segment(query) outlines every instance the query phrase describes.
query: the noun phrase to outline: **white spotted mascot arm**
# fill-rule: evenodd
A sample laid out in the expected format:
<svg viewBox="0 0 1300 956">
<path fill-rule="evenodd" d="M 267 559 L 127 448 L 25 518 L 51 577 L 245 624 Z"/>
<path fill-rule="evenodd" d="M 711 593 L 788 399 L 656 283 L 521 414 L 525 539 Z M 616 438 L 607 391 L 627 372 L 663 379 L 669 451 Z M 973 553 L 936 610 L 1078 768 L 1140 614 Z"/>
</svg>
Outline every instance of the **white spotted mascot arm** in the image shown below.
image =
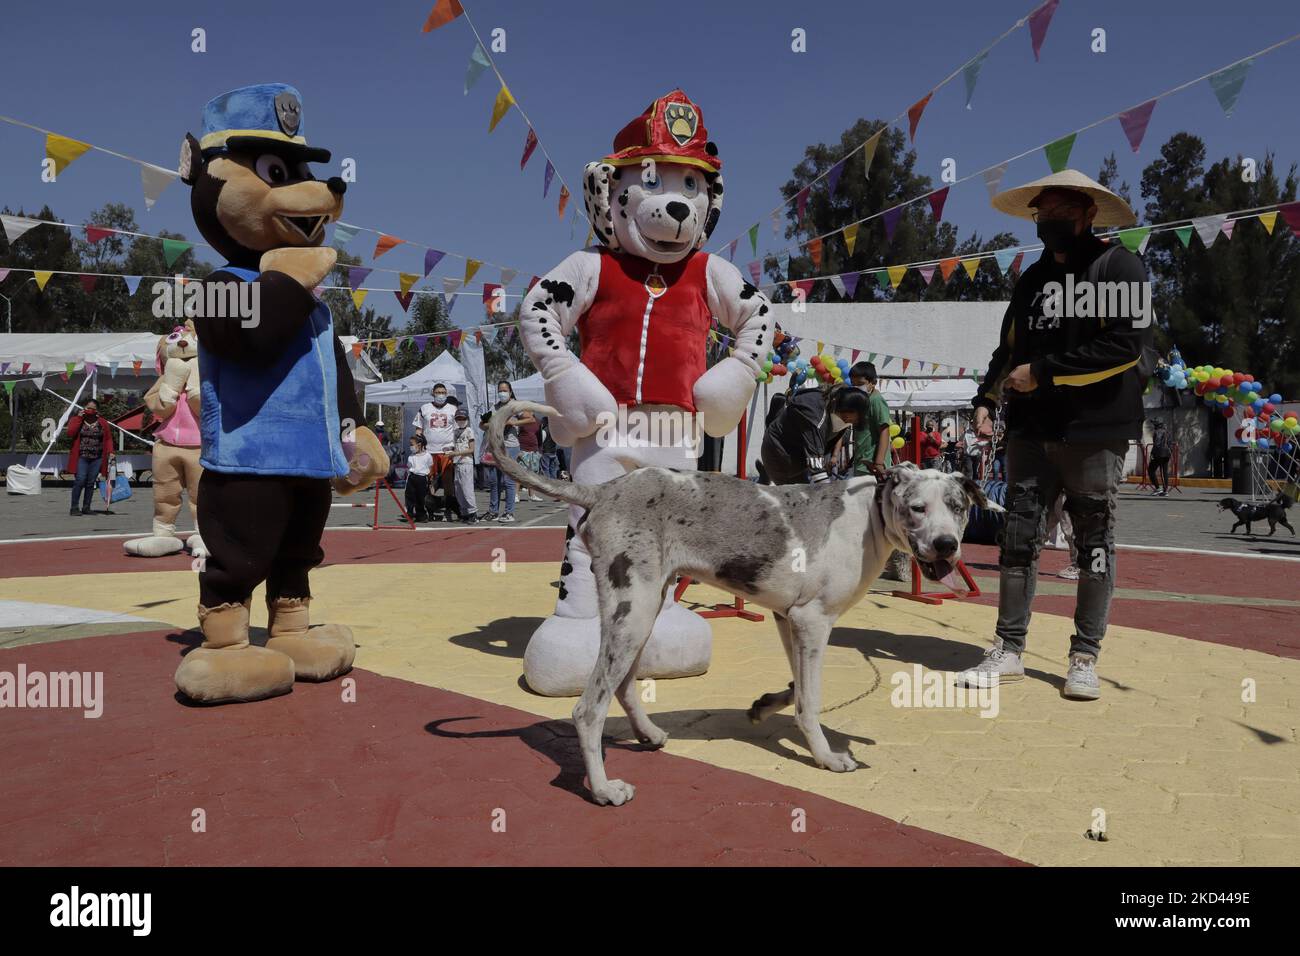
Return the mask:
<svg viewBox="0 0 1300 956">
<path fill-rule="evenodd" d="M 599 281 L 601 256 L 594 250 L 581 250 L 572 254 L 538 282 L 525 296 L 520 315 L 520 326 L 523 345 L 544 379 L 546 402 L 560 413 L 560 419 L 552 418 L 549 423 L 552 435 L 559 444 L 567 447 L 598 430 L 597 416 L 602 412 L 617 413 L 617 403 L 605 385 L 568 349 L 567 340 L 578 320 L 592 304 Z"/>
<path fill-rule="evenodd" d="M 744 279 L 733 265 L 717 255 L 710 255 L 707 264 L 707 291 L 710 310 L 722 325 L 733 333 L 734 345 L 732 352 L 706 372 L 694 385 L 694 397 L 697 410 L 701 413 L 705 432 L 712 437 L 723 437 L 737 426 L 755 390 L 762 361 L 770 349 L 771 337 L 768 326 L 773 324 L 768 301 L 758 289 Z"/>
</svg>

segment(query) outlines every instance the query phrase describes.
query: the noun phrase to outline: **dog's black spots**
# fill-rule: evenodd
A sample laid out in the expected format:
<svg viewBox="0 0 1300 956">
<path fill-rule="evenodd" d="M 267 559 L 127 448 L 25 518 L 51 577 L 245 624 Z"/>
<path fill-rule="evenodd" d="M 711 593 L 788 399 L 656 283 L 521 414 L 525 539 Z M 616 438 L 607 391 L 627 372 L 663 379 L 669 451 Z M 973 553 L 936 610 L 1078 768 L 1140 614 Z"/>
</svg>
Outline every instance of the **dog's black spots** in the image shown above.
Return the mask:
<svg viewBox="0 0 1300 956">
<path fill-rule="evenodd" d="M 632 602 L 624 600 L 618 603 L 612 617 L 615 623 L 621 622 L 630 612 L 632 608 Z M 610 653 L 612 657 L 612 648 Z"/>
<path fill-rule="evenodd" d="M 565 541 L 567 546 L 568 542 L 574 537 L 575 531 L 573 526 L 567 526 L 566 529 Z"/>
<path fill-rule="evenodd" d="M 560 346 L 557 344 L 552 344 L 551 346 L 552 350 L 560 350 Z"/>
<path fill-rule="evenodd" d="M 751 357 L 755 359 L 757 359 L 759 353 L 755 352 L 751 352 Z"/>
<path fill-rule="evenodd" d="M 712 156 L 718 155 L 718 146 L 712 141 L 706 141 L 705 148 L 706 153 Z"/>
<path fill-rule="evenodd" d="M 718 568 L 718 577 L 727 583 L 749 591 L 755 591 L 759 580 L 771 566 L 771 559 L 765 556 L 753 555 L 737 555 L 721 563 Z"/>
<path fill-rule="evenodd" d="M 545 279 L 540 282 L 543 289 L 552 295 L 556 301 L 566 305 L 572 306 L 574 301 L 574 290 L 572 286 L 562 281 Z"/>
<path fill-rule="evenodd" d="M 562 576 L 570 574 L 574 568 L 569 560 L 563 560 L 561 567 L 561 572 Z"/>
<path fill-rule="evenodd" d="M 740 297 L 743 301 L 751 298 L 758 293 L 758 289 L 754 285 L 747 281 L 744 281 Z"/>
<path fill-rule="evenodd" d="M 540 300 L 533 303 L 532 310 L 541 311 L 546 311 L 548 307 L 547 303 Z"/>
<path fill-rule="evenodd" d="M 761 347 L 763 340 L 761 335 L 757 337 L 756 344 L 756 345 L 760 345 Z"/>
<path fill-rule="evenodd" d="M 567 588 L 562 580 L 560 583 L 558 596 L 559 600 L 564 601 L 567 597 Z"/>
<path fill-rule="evenodd" d="M 685 518 L 679 517 L 677 520 L 677 524 L 685 526 L 687 522 Z"/>
<path fill-rule="evenodd" d="M 626 206 L 628 202 L 629 198 L 628 190 L 625 190 L 619 194 L 618 199 L 620 206 Z"/>
<path fill-rule="evenodd" d="M 626 219 L 628 218 L 626 212 L 620 211 L 620 215 L 622 218 Z"/>
<path fill-rule="evenodd" d="M 620 168 L 615 167 L 612 171 L 611 175 L 613 179 L 617 180 L 621 179 L 621 172 L 622 172 Z"/>
<path fill-rule="evenodd" d="M 655 495 L 648 499 L 646 503 L 646 507 L 649 508 L 653 507 L 659 500 L 659 496 Z"/>
<path fill-rule="evenodd" d="M 595 192 L 595 179 L 594 174 L 589 174 L 587 178 L 587 185 L 590 192 Z"/>
<path fill-rule="evenodd" d="M 607 574 L 611 584 L 617 588 L 626 588 L 631 585 L 629 572 L 632 565 L 632 559 L 628 553 L 624 550 L 610 562 Z"/>
<path fill-rule="evenodd" d="M 769 309 L 767 305 L 761 305 L 758 311 L 759 316 L 764 316 L 768 313 Z"/>
<path fill-rule="evenodd" d="M 760 330 L 765 332 L 766 330 L 767 332 L 767 325 L 763 323 L 760 327 Z"/>
<path fill-rule="evenodd" d="M 605 227 L 604 231 L 606 235 L 612 235 L 613 231 L 612 227 Z"/>
</svg>

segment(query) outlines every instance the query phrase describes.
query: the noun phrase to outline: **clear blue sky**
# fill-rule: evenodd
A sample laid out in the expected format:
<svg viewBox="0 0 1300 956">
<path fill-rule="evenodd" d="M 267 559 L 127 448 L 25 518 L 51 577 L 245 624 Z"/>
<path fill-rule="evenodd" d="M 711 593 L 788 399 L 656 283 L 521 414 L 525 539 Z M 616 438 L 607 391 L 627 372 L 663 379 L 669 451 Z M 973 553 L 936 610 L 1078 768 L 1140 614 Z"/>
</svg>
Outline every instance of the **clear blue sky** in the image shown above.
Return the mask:
<svg viewBox="0 0 1300 956">
<path fill-rule="evenodd" d="M 427 36 L 419 31 L 433 0 L 328 0 L 299 4 L 220 0 L 203 3 L 6 0 L 1 113 L 173 168 L 183 133 L 196 130 L 203 102 L 228 88 L 266 80 L 292 83 L 302 91 L 308 140 L 357 165 L 344 219 L 420 242 L 517 267 L 522 275 L 511 292 L 577 247 L 586 231 L 556 217 L 557 182 L 544 202 L 540 150 L 522 175 L 517 168 L 527 127 L 513 111 L 490 135 L 486 127 L 497 86 L 489 71 L 466 97 L 461 89 L 474 38 L 462 18 Z M 778 191 L 809 142 L 834 141 L 857 117 L 893 117 L 1032 8 L 1033 0 L 929 0 L 925 3 L 656 0 L 648 2 L 466 0 L 480 33 L 504 27 L 509 47 L 497 63 L 571 187 L 578 189 L 582 164 L 607 153 L 613 134 L 656 96 L 678 85 L 699 103 L 723 160 L 728 194 L 716 240 L 737 235 L 780 202 Z M 1062 0 L 1037 64 L 1025 28 L 1010 36 L 988 56 L 969 112 L 960 77 L 932 99 L 917 134 L 918 166 L 937 180 L 942 160 L 952 157 L 961 176 L 1230 62 L 1300 30 L 1300 12 L 1292 2 L 1235 4 L 1214 0 Z M 1112 150 L 1136 195 L 1141 170 L 1172 131 L 1188 129 L 1205 138 L 1210 155 L 1277 153 L 1283 169 L 1300 158 L 1293 100 L 1300 70 L 1300 41 L 1257 61 L 1233 117 L 1226 119 L 1205 82 L 1159 103 L 1140 154 L 1133 155 L 1116 120 L 1080 136 L 1071 163 L 1092 175 Z M 48 202 L 64 220 L 79 221 L 108 200 L 132 203 L 144 232 L 169 228 L 196 238 L 184 185 L 172 185 L 152 212 L 144 212 L 138 167 L 98 153 L 83 156 L 52 185 L 39 181 L 42 137 L 0 123 L 0 204 L 33 210 Z M 1033 226 L 994 214 L 978 179 L 953 189 L 944 212 L 963 236 L 1010 228 L 1028 242 Z M 1029 181 L 1050 171 L 1040 153 L 1011 165 L 1004 184 Z M 422 252 L 398 247 L 378 265 L 421 272 Z M 792 53 L 790 35 L 795 26 L 807 31 L 808 53 Z M 1108 53 L 1089 52 L 1094 27 L 1107 29 Z M 190 30 L 207 29 L 207 53 L 190 52 Z M 348 249 L 369 256 L 375 237 L 362 233 Z M 482 313 L 462 302 L 455 317 L 465 323 Z M 463 267 L 449 258 L 433 275 L 459 274 Z M 401 316 L 391 294 L 374 303 Z M 749 258 L 746 240 L 735 260 L 742 267 Z M 759 242 L 773 245 L 765 218 Z M 498 280 L 486 267 L 475 282 Z M 376 273 L 370 285 L 395 284 Z"/>
</svg>

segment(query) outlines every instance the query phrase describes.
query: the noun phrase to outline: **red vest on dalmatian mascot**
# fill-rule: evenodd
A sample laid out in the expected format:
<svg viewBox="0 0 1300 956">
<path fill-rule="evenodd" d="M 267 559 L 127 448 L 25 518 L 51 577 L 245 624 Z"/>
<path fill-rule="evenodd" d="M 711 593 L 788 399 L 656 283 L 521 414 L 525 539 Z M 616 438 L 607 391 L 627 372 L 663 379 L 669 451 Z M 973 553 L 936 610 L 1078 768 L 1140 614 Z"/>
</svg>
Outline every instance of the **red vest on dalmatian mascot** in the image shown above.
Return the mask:
<svg viewBox="0 0 1300 956">
<path fill-rule="evenodd" d="M 601 249 L 599 282 L 593 303 L 578 321 L 582 363 L 604 382 L 619 405 L 666 404 L 696 412 L 693 387 L 705 372 L 707 340 L 712 318 L 707 299 L 707 253 L 697 252 L 681 263 L 659 265 Z"/>
</svg>

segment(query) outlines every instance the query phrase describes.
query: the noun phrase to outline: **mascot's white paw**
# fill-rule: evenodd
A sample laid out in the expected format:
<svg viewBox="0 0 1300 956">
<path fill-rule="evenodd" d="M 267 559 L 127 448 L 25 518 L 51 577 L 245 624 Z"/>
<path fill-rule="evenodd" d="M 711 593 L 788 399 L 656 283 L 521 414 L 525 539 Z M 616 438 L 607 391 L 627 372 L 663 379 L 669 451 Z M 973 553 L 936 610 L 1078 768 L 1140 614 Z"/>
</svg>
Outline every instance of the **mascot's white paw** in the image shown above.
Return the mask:
<svg viewBox="0 0 1300 956">
<path fill-rule="evenodd" d="M 195 532 L 188 537 L 185 543 L 185 547 L 191 554 L 194 558 L 205 558 L 210 555 L 199 533 Z"/>
<path fill-rule="evenodd" d="M 705 432 L 712 437 L 723 437 L 730 433 L 738 424 L 755 389 L 756 372 L 738 358 L 730 356 L 714 366 L 696 381 L 693 391 L 697 411 L 701 414 Z"/>
<path fill-rule="evenodd" d="M 553 436 L 560 445 L 570 448 L 578 440 L 592 434 L 599 426 L 599 419 L 602 414 L 617 416 L 618 404 L 606 387 L 585 364 L 577 363 L 544 384 L 546 403 L 561 413 L 559 418 L 549 418 L 549 425 Z"/>
<path fill-rule="evenodd" d="M 544 696 L 569 697 L 580 695 L 596 662 L 600 639 L 599 618 L 575 618 L 552 615 L 546 619 L 529 640 L 524 657 L 524 675 L 529 688 Z M 711 656 L 711 628 L 706 620 L 676 603 L 659 614 L 635 675 L 639 679 L 697 676 L 707 671 Z"/>
<path fill-rule="evenodd" d="M 184 547 L 184 543 L 178 538 L 170 536 L 151 536 L 129 540 L 123 543 L 125 552 L 130 555 L 144 557 L 159 557 L 179 553 Z"/>
</svg>

